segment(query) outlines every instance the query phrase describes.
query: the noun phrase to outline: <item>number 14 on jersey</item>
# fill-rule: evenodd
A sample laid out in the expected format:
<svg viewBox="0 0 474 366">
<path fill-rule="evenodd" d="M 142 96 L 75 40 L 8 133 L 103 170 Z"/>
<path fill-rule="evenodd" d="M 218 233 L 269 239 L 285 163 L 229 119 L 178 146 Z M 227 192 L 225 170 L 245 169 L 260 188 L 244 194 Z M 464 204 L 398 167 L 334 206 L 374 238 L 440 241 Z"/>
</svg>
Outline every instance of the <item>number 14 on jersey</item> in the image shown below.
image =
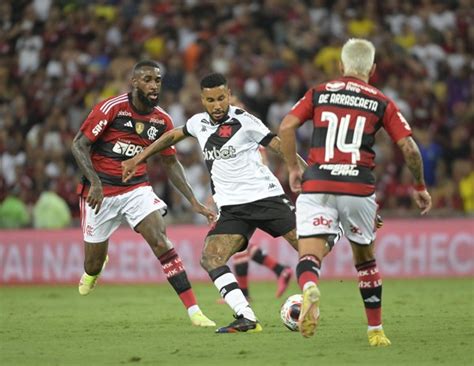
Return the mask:
<svg viewBox="0 0 474 366">
<path fill-rule="evenodd" d="M 356 164 L 360 159 L 360 148 L 362 141 L 363 133 L 366 121 L 366 118 L 362 116 L 357 116 L 355 127 L 353 133 L 352 142 L 348 143 L 346 141 L 350 123 L 350 115 L 348 114 L 339 120 L 337 115 L 332 112 L 324 111 L 321 115 L 321 122 L 328 122 L 328 126 L 325 144 L 325 161 L 328 162 L 334 158 L 334 146 L 342 152 L 351 154 L 351 158 L 352 164 Z"/>
</svg>

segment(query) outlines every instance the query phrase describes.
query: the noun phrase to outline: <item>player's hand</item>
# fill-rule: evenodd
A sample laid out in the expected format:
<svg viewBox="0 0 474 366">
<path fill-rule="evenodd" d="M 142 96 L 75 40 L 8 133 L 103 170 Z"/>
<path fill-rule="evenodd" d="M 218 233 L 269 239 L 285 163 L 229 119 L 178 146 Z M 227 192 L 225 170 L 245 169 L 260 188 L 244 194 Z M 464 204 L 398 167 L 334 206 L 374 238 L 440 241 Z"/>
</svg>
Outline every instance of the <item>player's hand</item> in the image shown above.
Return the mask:
<svg viewBox="0 0 474 366">
<path fill-rule="evenodd" d="M 202 215 L 206 217 L 208 221 L 209 224 L 213 223 L 216 220 L 217 216 L 215 212 L 202 204 L 199 202 L 195 202 L 197 203 L 193 203 L 192 207 L 193 211 Z"/>
<path fill-rule="evenodd" d="M 375 225 L 377 230 L 382 228 L 384 224 L 384 222 L 381 216 L 382 215 L 376 214 Z"/>
<path fill-rule="evenodd" d="M 97 215 L 101 207 L 104 196 L 103 193 L 102 185 L 99 181 L 99 183 L 92 183 L 89 190 L 86 200 L 87 204 L 94 210 Z"/>
<path fill-rule="evenodd" d="M 125 182 L 129 181 L 135 174 L 137 169 L 137 165 L 134 158 L 132 158 L 121 162 L 122 170 L 122 181 Z"/>
<path fill-rule="evenodd" d="M 289 181 L 290 189 L 293 191 L 291 192 L 298 193 L 298 195 L 301 191 L 302 171 L 297 167 L 298 168 L 290 169 L 289 172 Z"/>
<path fill-rule="evenodd" d="M 421 215 L 425 214 L 431 209 L 432 203 L 431 197 L 427 190 L 423 190 L 425 191 L 414 191 L 413 196 L 414 199 L 417 205 L 420 209 L 421 211 Z"/>
</svg>

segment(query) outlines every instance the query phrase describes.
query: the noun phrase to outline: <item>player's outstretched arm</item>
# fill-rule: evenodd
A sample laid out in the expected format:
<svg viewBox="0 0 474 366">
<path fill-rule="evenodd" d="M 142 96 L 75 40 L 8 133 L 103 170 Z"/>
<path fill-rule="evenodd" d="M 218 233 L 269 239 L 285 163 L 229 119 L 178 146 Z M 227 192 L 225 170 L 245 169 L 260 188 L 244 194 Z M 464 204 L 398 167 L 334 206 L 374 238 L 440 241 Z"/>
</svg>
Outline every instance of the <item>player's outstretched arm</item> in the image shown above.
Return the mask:
<svg viewBox="0 0 474 366">
<path fill-rule="evenodd" d="M 302 171 L 298 163 L 298 156 L 296 152 L 296 137 L 295 132 L 300 124 L 300 119 L 290 114 L 283 119 L 279 129 L 279 136 L 281 140 L 281 144 L 280 148 L 289 171 L 289 182 L 291 190 L 296 193 L 301 192 Z"/>
<path fill-rule="evenodd" d="M 192 189 L 192 188 L 186 178 L 184 170 L 180 162 L 177 160 L 176 155 L 170 155 L 168 156 L 163 156 L 161 157 L 163 165 L 168 177 L 171 182 L 186 198 L 191 204 L 194 211 L 206 217 L 210 223 L 214 221 L 217 215 L 210 209 L 199 202 L 196 198 Z"/>
<path fill-rule="evenodd" d="M 121 163 L 122 167 L 122 181 L 126 182 L 134 176 L 137 168 L 140 163 L 144 162 L 148 158 L 153 155 L 173 145 L 187 137 L 184 133 L 182 127 L 181 127 L 168 131 L 141 152 L 132 158 L 124 161 Z"/>
<path fill-rule="evenodd" d="M 95 170 L 94 170 L 90 155 L 90 151 L 92 143 L 81 131 L 79 131 L 73 141 L 71 148 L 72 153 L 81 171 L 91 184 L 86 201 L 91 208 L 95 209 L 96 215 L 99 211 L 103 200 L 103 193 L 102 184 Z"/>
<path fill-rule="evenodd" d="M 426 214 L 431 208 L 431 197 L 426 188 L 423 173 L 423 163 L 421 155 L 417 145 L 411 136 L 400 139 L 397 143 L 403 153 L 405 161 L 411 172 L 414 178 L 414 189 L 413 198 L 420 209 L 422 215 Z"/>
</svg>

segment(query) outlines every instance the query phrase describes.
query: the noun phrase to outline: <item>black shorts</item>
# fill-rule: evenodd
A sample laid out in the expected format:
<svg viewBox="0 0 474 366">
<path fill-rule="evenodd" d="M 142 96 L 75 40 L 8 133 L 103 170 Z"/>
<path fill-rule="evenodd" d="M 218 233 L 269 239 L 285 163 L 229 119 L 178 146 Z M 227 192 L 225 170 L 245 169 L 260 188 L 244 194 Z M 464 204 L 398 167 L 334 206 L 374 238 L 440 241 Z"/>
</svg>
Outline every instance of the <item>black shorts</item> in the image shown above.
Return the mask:
<svg viewBox="0 0 474 366">
<path fill-rule="evenodd" d="M 295 207 L 286 195 L 267 198 L 245 204 L 222 206 L 220 210 L 220 216 L 212 229 L 208 232 L 207 236 L 223 234 L 240 234 L 244 236 L 248 242 L 257 228 L 262 230 L 275 237 L 283 236 L 292 230 L 296 228 Z"/>
</svg>

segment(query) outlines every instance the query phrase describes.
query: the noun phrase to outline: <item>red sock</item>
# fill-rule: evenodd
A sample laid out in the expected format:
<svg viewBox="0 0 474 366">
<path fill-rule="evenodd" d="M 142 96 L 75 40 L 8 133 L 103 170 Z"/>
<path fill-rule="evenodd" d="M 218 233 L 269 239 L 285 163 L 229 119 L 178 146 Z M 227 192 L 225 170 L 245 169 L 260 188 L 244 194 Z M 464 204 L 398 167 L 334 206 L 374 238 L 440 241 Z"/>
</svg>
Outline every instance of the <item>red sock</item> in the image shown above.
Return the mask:
<svg viewBox="0 0 474 366">
<path fill-rule="evenodd" d="M 188 279 L 182 262 L 176 251 L 173 248 L 168 251 L 159 257 L 160 263 L 162 264 L 163 270 L 168 281 L 174 289 L 180 298 L 185 307 L 188 308 L 197 304 L 197 302 Z"/>
<path fill-rule="evenodd" d="M 300 287 L 303 291 L 304 285 L 308 282 L 313 282 L 318 284 L 319 280 L 320 264 L 320 260 L 316 256 L 312 255 L 305 255 L 300 258 L 296 268 L 297 280 Z"/>
<path fill-rule="evenodd" d="M 278 262 L 276 261 L 271 257 L 265 254 L 264 259 L 262 264 L 268 268 L 272 270 L 278 265 Z"/>
<path fill-rule="evenodd" d="M 256 262 L 265 266 L 274 272 L 277 277 L 281 274 L 285 267 L 279 263 L 274 259 L 268 255 L 264 253 L 261 249 L 253 245 L 250 249 L 251 258 Z"/>
<path fill-rule="evenodd" d="M 372 260 L 355 266 L 358 272 L 359 286 L 360 291 L 364 304 L 369 327 L 370 326 L 378 326 L 382 324 L 382 281 L 375 260 Z"/>
</svg>

